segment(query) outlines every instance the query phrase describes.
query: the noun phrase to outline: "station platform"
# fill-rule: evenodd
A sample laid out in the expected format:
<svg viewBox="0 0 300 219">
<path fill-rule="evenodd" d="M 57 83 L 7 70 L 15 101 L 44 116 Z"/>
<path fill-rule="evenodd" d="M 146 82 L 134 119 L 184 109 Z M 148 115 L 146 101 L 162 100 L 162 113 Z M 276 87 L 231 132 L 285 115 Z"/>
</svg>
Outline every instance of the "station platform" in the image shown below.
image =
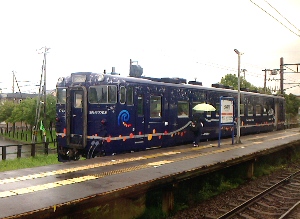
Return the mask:
<svg viewBox="0 0 300 219">
<path fill-rule="evenodd" d="M 120 197 L 141 193 L 163 184 L 172 183 L 211 172 L 240 163 L 293 146 L 300 144 L 300 128 L 294 128 L 279 131 L 241 136 L 241 144 L 232 144 L 232 138 L 222 139 L 220 147 L 218 147 L 218 141 L 201 142 L 200 147 L 195 147 L 191 144 L 138 152 L 102 157 L 86 160 L 76 161 L 54 165 L 3 172 L 0 175 L 0 218 L 56 218 L 69 211 L 83 207 L 92 203 L 104 203 Z"/>
</svg>

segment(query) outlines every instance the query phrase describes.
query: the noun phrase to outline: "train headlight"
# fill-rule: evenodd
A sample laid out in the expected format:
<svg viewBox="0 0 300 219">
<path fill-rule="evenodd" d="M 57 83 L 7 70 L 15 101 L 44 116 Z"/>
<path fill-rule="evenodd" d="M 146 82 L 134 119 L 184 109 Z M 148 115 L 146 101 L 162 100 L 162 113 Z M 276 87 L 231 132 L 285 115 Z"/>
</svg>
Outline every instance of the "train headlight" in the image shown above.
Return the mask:
<svg viewBox="0 0 300 219">
<path fill-rule="evenodd" d="M 57 82 L 57 84 L 62 83 L 64 81 L 64 77 L 60 77 Z"/>
<path fill-rule="evenodd" d="M 99 81 L 103 81 L 104 79 L 104 74 L 99 74 L 97 80 Z"/>
</svg>

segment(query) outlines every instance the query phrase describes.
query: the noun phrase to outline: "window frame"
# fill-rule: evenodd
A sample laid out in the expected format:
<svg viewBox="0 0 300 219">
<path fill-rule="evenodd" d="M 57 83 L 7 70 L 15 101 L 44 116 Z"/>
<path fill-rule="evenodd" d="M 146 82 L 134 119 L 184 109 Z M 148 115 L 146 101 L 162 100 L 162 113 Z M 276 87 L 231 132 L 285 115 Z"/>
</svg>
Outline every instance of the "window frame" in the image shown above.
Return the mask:
<svg viewBox="0 0 300 219">
<path fill-rule="evenodd" d="M 150 118 L 161 118 L 162 116 L 162 96 L 156 95 L 151 95 L 150 97 L 150 101 L 149 105 L 150 109 Z M 156 104 L 155 106 L 152 104 Z M 159 102 L 156 102 L 157 101 Z"/>
</svg>

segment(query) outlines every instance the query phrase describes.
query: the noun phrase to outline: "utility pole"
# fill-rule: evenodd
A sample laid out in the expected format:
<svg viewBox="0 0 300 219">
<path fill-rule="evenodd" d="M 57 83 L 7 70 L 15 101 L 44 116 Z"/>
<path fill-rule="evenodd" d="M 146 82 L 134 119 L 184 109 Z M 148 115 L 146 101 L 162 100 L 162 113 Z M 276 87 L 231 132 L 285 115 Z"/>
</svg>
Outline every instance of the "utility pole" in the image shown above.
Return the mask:
<svg viewBox="0 0 300 219">
<path fill-rule="evenodd" d="M 15 88 L 14 84 L 15 78 L 15 73 L 16 72 L 12 71 L 13 75 L 12 88 L 12 92 L 14 95 L 14 86 Z"/>
<path fill-rule="evenodd" d="M 284 65 L 283 57 L 281 57 L 280 60 L 280 92 L 283 96 L 284 92 L 283 83 L 283 79 L 284 67 L 283 69 Z"/>
<path fill-rule="evenodd" d="M 283 58 L 281 58 L 282 60 L 280 60 L 281 62 L 282 79 L 282 87 L 285 84 L 294 84 L 294 86 L 286 88 L 286 89 L 295 88 L 293 87 L 298 87 L 300 86 L 299 82 L 291 83 L 283 83 L 284 79 L 283 78 L 283 73 L 285 74 L 289 73 L 293 73 L 293 74 L 297 73 L 298 74 L 300 73 L 299 69 L 300 63 L 289 64 L 285 64 L 283 63 Z M 283 69 L 283 66 L 292 71 L 287 72 L 285 72 L 283 71 L 287 69 Z M 292 69 L 289 67 L 286 66 L 294 66 L 292 67 L 296 68 L 296 70 Z"/>
<path fill-rule="evenodd" d="M 44 84 L 43 88 L 44 102 L 44 125 L 46 121 L 46 96 L 47 98 L 46 93 L 46 56 L 48 52 L 48 50 L 51 48 L 47 48 L 45 45 L 44 50 L 44 67 L 43 65 L 44 71 Z M 44 142 L 46 142 L 46 132 L 44 132 Z"/>
<path fill-rule="evenodd" d="M 39 54 L 43 54 L 43 63 L 42 68 L 41 81 L 43 76 L 43 86 L 42 92 L 40 89 L 40 93 L 42 93 L 43 99 L 43 120 L 45 121 L 41 121 L 40 127 L 39 124 L 39 107 L 40 101 L 39 99 L 39 103 L 37 107 L 37 115 L 36 115 L 38 119 L 36 121 L 36 129 L 37 131 L 39 126 L 41 131 L 43 128 L 44 142 L 46 142 L 46 132 L 44 126 L 44 125 L 46 121 L 46 113 L 47 115 L 46 108 L 46 87 L 46 56 L 50 48 L 46 47 L 42 47 L 39 51 L 40 51 Z M 42 83 L 40 83 L 40 87 L 41 85 Z"/>
<path fill-rule="evenodd" d="M 266 93 L 266 81 L 267 71 L 270 71 L 270 69 L 263 69 L 265 70 L 261 70 L 265 72 L 264 75 L 264 93 Z"/>
<path fill-rule="evenodd" d="M 244 54 L 240 52 L 236 49 L 234 49 L 234 51 L 238 56 L 238 98 L 237 109 L 238 113 L 237 118 L 237 136 L 236 143 L 240 144 L 241 143 L 240 136 L 240 124 L 241 126 L 240 119 L 240 104 L 241 100 L 240 87 L 240 70 L 241 72 L 240 65 L 240 60 L 242 54 Z"/>
<path fill-rule="evenodd" d="M 241 71 L 242 71 L 244 75 L 244 80 L 245 78 L 245 72 L 248 70 L 244 69 L 241 69 Z"/>
</svg>

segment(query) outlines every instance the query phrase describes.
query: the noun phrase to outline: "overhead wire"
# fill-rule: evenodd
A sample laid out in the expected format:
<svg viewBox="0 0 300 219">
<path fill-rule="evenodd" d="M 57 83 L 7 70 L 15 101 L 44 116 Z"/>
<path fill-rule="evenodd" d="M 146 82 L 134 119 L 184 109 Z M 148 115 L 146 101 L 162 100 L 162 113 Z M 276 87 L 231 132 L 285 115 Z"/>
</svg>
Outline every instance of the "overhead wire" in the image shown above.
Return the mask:
<svg viewBox="0 0 300 219">
<path fill-rule="evenodd" d="M 249 1 L 251 2 L 266 13 L 278 22 L 287 29 L 294 34 L 299 37 L 300 37 L 300 34 L 298 34 L 294 31 L 292 30 L 276 18 L 264 9 L 257 4 L 251 0 Z M 295 29 L 299 30 L 298 28 Z"/>
<path fill-rule="evenodd" d="M 269 1 L 263 0 L 271 7 L 282 17 L 291 25 L 300 32 L 300 30 L 293 24 L 285 17 L 274 7 L 268 2 Z"/>
</svg>

